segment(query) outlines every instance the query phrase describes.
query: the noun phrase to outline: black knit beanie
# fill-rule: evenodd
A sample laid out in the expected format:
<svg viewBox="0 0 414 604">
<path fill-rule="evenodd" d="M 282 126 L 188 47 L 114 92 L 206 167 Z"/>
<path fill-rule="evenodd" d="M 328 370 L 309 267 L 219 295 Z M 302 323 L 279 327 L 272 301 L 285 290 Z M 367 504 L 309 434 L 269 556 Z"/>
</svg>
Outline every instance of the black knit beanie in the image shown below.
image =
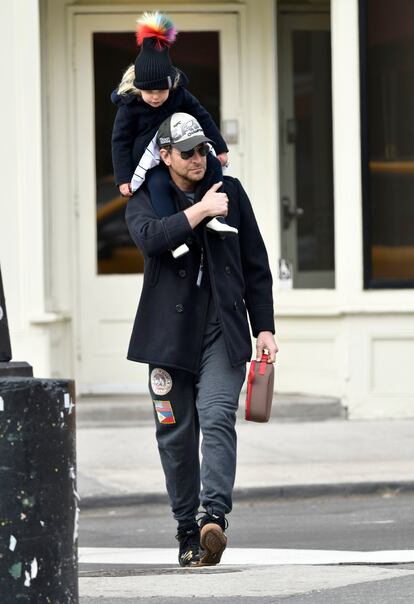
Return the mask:
<svg viewBox="0 0 414 604">
<path fill-rule="evenodd" d="M 176 38 L 177 31 L 170 18 L 156 10 L 155 12 L 147 12 L 137 21 L 136 36 L 138 45 L 141 46 L 141 51 L 135 61 L 135 73 L 134 86 L 139 89 L 146 90 L 159 90 L 170 89 L 173 85 L 175 77 L 178 71 L 172 64 L 169 54 L 169 48 Z"/>
<path fill-rule="evenodd" d="M 135 61 L 135 73 L 134 86 L 139 89 L 144 90 L 159 90 L 170 89 L 173 85 L 177 70 L 172 64 L 169 54 L 169 49 L 165 47 L 158 50 L 156 38 L 148 37 L 143 40 L 142 49 Z"/>
</svg>

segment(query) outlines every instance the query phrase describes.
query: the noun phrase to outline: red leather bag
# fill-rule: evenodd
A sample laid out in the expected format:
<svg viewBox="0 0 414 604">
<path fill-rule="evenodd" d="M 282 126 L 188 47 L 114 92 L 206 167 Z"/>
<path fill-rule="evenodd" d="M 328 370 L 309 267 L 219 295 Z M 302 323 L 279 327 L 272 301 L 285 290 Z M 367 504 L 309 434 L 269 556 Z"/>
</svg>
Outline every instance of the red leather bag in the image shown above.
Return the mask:
<svg viewBox="0 0 414 604">
<path fill-rule="evenodd" d="M 274 363 L 267 364 L 268 354 L 263 354 L 260 361 L 252 360 L 250 366 L 247 383 L 247 393 L 245 407 L 245 419 L 248 421 L 261 422 L 267 422 L 270 417 L 273 397 L 274 375 Z"/>
</svg>

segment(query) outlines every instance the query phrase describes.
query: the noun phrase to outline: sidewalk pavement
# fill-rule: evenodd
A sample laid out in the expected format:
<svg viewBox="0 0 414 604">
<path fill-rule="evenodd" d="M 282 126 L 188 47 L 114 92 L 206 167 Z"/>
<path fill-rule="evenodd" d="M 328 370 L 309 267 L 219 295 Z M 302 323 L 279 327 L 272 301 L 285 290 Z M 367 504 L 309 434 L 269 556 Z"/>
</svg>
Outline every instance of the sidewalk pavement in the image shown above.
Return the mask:
<svg viewBox="0 0 414 604">
<path fill-rule="evenodd" d="M 288 408 L 290 403 L 301 405 L 300 419 L 314 421 L 291 421 L 288 411 L 281 417 L 274 418 L 267 424 L 255 424 L 244 421 L 241 411 L 238 420 L 238 463 L 234 499 L 263 496 L 307 496 L 311 495 L 365 493 L 388 489 L 414 490 L 414 419 L 398 420 L 346 420 L 336 400 L 299 397 L 278 397 L 280 404 Z M 105 397 L 80 399 L 77 404 L 77 442 L 78 486 L 82 507 L 102 506 L 157 501 L 166 501 L 164 479 L 160 464 L 155 438 L 151 402 L 147 397 Z M 320 412 L 325 404 L 326 413 Z"/>
</svg>

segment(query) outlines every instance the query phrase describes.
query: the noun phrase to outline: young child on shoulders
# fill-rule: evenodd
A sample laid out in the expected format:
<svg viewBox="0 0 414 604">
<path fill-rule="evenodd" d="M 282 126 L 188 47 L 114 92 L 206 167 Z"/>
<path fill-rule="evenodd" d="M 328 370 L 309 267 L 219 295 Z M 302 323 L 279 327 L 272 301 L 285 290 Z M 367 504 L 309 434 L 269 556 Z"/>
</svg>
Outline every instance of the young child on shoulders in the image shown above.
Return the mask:
<svg viewBox="0 0 414 604">
<path fill-rule="evenodd" d="M 134 63 L 127 69 L 117 90 L 112 93 L 111 99 L 118 107 L 112 134 L 112 153 L 115 181 L 122 195 L 131 196 L 145 180 L 147 170 L 159 164 L 159 151 L 156 141 L 156 134 L 161 123 L 170 115 L 177 112 L 187 113 L 195 117 L 201 125 L 207 137 L 211 140 L 217 158 L 210 153 L 208 160 L 209 166 L 213 167 L 216 182 L 222 181 L 222 166 L 226 166 L 228 148 L 216 125 L 208 112 L 186 88 L 188 80 L 184 73 L 172 64 L 169 54 L 169 48 L 176 38 L 177 31 L 169 18 L 157 11 L 153 13 L 146 13 L 137 21 L 136 38 L 141 50 Z M 151 200 L 154 208 L 160 218 L 175 212 L 168 190 L 168 177 L 166 171 L 158 170 L 157 175 L 157 192 L 164 186 L 165 195 L 154 195 Z M 220 233 L 237 234 L 237 229 L 230 226 L 221 217 L 210 220 L 205 227 Z M 189 250 L 186 246 L 180 246 L 181 252 L 173 253 L 176 257 Z"/>
</svg>

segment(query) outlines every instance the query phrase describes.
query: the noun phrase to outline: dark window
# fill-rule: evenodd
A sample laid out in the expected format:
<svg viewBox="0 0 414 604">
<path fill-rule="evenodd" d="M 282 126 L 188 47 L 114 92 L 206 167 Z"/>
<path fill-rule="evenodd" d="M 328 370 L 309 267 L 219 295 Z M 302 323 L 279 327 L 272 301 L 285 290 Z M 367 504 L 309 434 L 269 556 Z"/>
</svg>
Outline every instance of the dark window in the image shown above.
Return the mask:
<svg viewBox="0 0 414 604">
<path fill-rule="evenodd" d="M 110 94 L 118 85 L 126 68 L 135 61 L 138 51 L 133 33 L 94 33 L 95 123 L 96 192 L 97 214 L 97 274 L 106 274 L 135 273 L 143 271 L 143 258 L 130 238 L 124 218 L 127 199 L 120 196 L 114 182 L 111 153 L 111 135 L 116 109 L 110 100 Z M 218 126 L 220 125 L 220 85 L 219 32 L 180 32 L 170 52 L 173 63 L 187 75 L 190 81 L 188 88 L 210 113 Z"/>
<path fill-rule="evenodd" d="M 379 287 L 414 287 L 414 55 L 414 2 L 410 0 L 360 0 L 361 105 L 364 217 L 364 282 L 366 288 Z"/>
</svg>

